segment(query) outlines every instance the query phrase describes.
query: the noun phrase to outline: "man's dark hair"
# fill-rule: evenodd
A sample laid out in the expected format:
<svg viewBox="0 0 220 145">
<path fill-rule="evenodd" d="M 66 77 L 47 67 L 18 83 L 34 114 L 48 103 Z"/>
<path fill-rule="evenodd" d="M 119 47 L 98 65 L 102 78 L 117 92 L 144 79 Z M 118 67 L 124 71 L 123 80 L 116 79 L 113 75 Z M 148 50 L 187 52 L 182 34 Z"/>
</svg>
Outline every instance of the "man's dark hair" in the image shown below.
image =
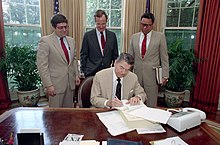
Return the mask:
<svg viewBox="0 0 220 145">
<path fill-rule="evenodd" d="M 117 59 L 117 60 L 115 61 L 120 62 L 123 60 L 130 65 L 133 65 L 134 63 L 134 59 L 132 55 L 128 53 L 121 53 Z"/>
<path fill-rule="evenodd" d="M 64 15 L 60 14 L 58 14 L 54 15 L 51 19 L 51 23 L 54 28 L 56 28 L 57 24 L 60 23 L 67 23 L 67 19 Z"/>
<path fill-rule="evenodd" d="M 94 16 L 94 18 L 98 17 L 102 17 L 103 14 L 106 18 L 106 22 L 108 19 L 108 17 L 106 13 L 104 12 L 106 11 L 101 10 L 97 10 Z"/>
<path fill-rule="evenodd" d="M 155 20 L 155 19 L 154 15 L 151 13 L 148 12 L 144 13 L 141 17 L 141 21 L 143 17 L 144 18 L 151 19 L 153 24 Z"/>
</svg>

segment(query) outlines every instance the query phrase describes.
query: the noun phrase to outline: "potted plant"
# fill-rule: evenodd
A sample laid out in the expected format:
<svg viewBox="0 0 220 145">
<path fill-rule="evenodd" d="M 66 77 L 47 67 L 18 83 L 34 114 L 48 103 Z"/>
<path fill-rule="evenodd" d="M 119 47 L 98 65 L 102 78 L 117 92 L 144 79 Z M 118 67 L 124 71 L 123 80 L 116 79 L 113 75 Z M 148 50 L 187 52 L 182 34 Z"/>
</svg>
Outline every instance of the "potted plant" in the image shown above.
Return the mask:
<svg viewBox="0 0 220 145">
<path fill-rule="evenodd" d="M 175 42 L 171 44 L 168 48 L 169 62 L 169 80 L 166 86 L 165 87 L 165 101 L 168 107 L 179 107 L 182 103 L 184 99 L 185 94 L 185 90 L 191 90 L 192 86 L 195 82 L 195 73 L 193 69 L 193 63 L 195 62 L 195 58 L 193 49 L 185 49 L 182 47 L 183 41 L 181 40 L 176 40 Z"/>
<path fill-rule="evenodd" d="M 19 102 L 24 106 L 36 106 L 39 100 L 39 89 L 36 84 L 39 84 L 40 80 L 36 64 L 36 51 L 32 45 L 26 46 L 14 46 L 7 44 L 6 44 L 5 48 L 6 52 L 4 57 L 0 60 L 0 67 L 1 71 L 6 71 L 8 76 L 12 81 L 11 83 L 16 87 L 18 91 L 17 91 Z"/>
</svg>

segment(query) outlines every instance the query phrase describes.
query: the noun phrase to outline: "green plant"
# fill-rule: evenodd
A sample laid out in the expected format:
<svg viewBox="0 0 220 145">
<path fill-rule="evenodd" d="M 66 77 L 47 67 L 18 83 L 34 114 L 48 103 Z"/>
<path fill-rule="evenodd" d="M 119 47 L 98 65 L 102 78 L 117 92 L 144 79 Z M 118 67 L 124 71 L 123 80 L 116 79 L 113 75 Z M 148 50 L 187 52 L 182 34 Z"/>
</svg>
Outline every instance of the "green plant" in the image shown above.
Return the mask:
<svg viewBox="0 0 220 145">
<path fill-rule="evenodd" d="M 192 86 L 195 82 L 195 72 L 193 69 L 193 63 L 194 63 L 196 59 L 195 58 L 193 49 L 183 49 L 182 44 L 182 40 L 176 40 L 175 42 L 170 45 L 170 47 L 168 47 L 169 63 L 170 70 L 169 71 L 169 80 L 165 88 L 168 90 L 178 92 L 186 90 L 191 90 Z"/>
<path fill-rule="evenodd" d="M 0 67 L 1 71 L 5 71 L 7 72 L 7 76 L 11 79 L 14 86 L 18 88 L 19 91 L 28 91 L 33 90 L 37 88 L 37 84 L 40 82 L 40 78 L 38 72 L 36 62 L 36 51 L 33 47 L 32 45 L 26 46 L 12 46 L 8 44 L 6 44 L 5 49 L 6 52 L 4 57 L 0 59 Z"/>
</svg>

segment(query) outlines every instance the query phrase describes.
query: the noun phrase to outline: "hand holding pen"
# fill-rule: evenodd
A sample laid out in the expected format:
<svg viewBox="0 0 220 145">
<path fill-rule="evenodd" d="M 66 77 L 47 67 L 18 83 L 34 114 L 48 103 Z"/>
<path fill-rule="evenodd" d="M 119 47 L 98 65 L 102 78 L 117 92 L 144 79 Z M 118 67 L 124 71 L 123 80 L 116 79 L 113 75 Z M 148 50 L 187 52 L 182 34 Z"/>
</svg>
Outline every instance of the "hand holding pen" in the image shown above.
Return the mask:
<svg viewBox="0 0 220 145">
<path fill-rule="evenodd" d="M 107 105 L 110 107 L 119 107 L 123 106 L 123 105 L 122 101 L 117 98 L 117 96 L 113 96 L 115 97 L 110 101 L 107 102 Z"/>
</svg>

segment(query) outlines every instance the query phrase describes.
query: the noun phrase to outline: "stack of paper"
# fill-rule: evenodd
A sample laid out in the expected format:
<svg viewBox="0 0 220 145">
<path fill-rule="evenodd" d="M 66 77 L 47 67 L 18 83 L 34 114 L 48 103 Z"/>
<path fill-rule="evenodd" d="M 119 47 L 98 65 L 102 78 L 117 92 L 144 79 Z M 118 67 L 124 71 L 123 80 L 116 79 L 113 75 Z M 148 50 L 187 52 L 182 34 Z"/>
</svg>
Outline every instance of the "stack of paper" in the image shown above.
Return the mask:
<svg viewBox="0 0 220 145">
<path fill-rule="evenodd" d="M 121 110 L 129 121 L 137 119 L 140 120 L 141 117 L 142 119 L 161 123 L 166 124 L 172 113 L 171 112 L 160 109 L 147 107 L 146 105 L 141 102 L 139 105 L 133 105 L 127 104 L 125 103 L 129 100 L 122 100 L 123 106 L 121 107 L 116 107 L 116 109 Z"/>
<path fill-rule="evenodd" d="M 161 140 L 155 141 L 151 141 L 150 144 L 155 145 L 189 145 L 183 141 L 180 137 L 176 136 L 177 137 L 172 137 Z"/>
<path fill-rule="evenodd" d="M 126 124 L 122 118 L 119 112 L 115 110 L 115 111 L 104 112 L 102 113 L 97 113 L 97 114 L 99 118 L 106 127 L 111 135 L 115 136 L 121 134 L 134 130 L 135 129 L 130 129 Z"/>
<path fill-rule="evenodd" d="M 122 134 L 136 129 L 139 134 L 152 133 L 158 133 L 165 132 L 164 128 L 158 123 L 166 123 L 172 113 L 160 109 L 150 108 L 144 105 L 143 103 L 139 105 L 130 106 L 129 104 L 126 104 L 127 100 L 122 100 L 123 106 L 121 107 L 117 107 L 118 111 L 112 111 L 100 113 L 97 113 L 98 117 L 107 128 L 110 134 L 114 136 Z"/>
</svg>

